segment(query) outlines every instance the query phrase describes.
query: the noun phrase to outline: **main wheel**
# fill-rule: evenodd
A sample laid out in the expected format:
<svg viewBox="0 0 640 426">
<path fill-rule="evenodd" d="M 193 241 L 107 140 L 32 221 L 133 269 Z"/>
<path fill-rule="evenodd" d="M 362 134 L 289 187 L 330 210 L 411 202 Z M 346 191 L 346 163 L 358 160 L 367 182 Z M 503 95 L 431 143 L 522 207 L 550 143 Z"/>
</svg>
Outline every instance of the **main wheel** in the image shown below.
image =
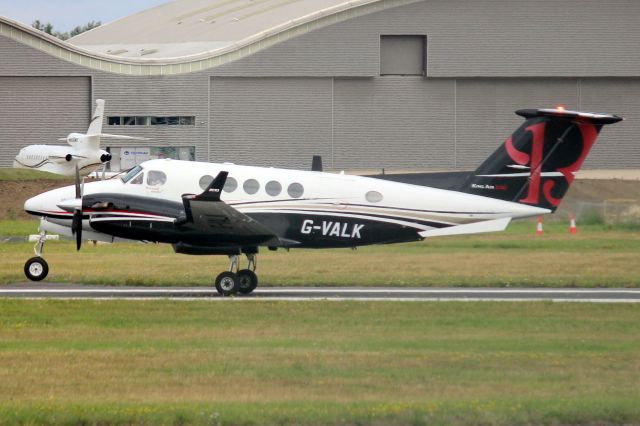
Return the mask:
<svg viewBox="0 0 640 426">
<path fill-rule="evenodd" d="M 237 275 L 239 284 L 239 292 L 243 294 L 249 294 L 253 292 L 256 288 L 258 284 L 258 280 L 257 276 L 254 272 L 249 269 L 244 269 L 239 271 Z"/>
<path fill-rule="evenodd" d="M 49 270 L 47 262 L 43 258 L 39 257 L 31 257 L 25 264 L 24 268 L 24 272 L 27 278 L 33 281 L 39 281 L 45 278 L 48 274 L 48 270 Z"/>
<path fill-rule="evenodd" d="M 221 296 L 228 296 L 233 295 L 237 293 L 239 289 L 239 282 L 238 278 L 236 274 L 232 272 L 221 272 L 217 277 L 215 281 L 215 285 L 216 289 Z"/>
</svg>

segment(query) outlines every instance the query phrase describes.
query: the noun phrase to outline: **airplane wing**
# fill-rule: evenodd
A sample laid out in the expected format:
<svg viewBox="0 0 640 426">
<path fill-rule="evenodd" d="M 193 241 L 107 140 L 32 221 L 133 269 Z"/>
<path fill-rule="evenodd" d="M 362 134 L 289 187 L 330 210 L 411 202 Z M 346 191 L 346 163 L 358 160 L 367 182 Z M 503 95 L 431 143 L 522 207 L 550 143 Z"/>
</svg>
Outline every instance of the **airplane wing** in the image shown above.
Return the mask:
<svg viewBox="0 0 640 426">
<path fill-rule="evenodd" d="M 182 197 L 186 216 L 176 219 L 176 226 L 192 227 L 204 233 L 211 233 L 223 236 L 235 236 L 240 238 L 247 237 L 252 240 L 257 239 L 264 241 L 277 237 L 272 231 L 250 217 L 221 201 L 220 196 L 227 178 L 228 172 L 223 171 L 214 179 L 204 192 L 199 195 L 187 194 Z"/>
</svg>

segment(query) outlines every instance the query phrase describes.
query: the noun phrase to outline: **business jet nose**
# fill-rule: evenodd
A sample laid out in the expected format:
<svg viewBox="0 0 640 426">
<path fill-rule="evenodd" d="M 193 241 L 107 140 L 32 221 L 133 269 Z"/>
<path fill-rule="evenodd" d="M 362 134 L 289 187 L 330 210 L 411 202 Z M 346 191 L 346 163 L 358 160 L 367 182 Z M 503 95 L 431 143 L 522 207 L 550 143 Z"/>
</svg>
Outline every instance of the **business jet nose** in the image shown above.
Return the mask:
<svg viewBox="0 0 640 426">
<path fill-rule="evenodd" d="M 27 199 L 24 204 L 24 210 L 29 214 L 40 216 L 44 210 L 44 194 L 41 194 L 34 197 Z"/>
<path fill-rule="evenodd" d="M 70 199 L 75 200 L 75 190 L 73 186 L 64 187 L 42 193 L 27 200 L 24 205 L 24 210 L 29 214 L 37 216 L 60 215 L 60 214 L 65 215 L 67 212 L 57 205 Z"/>
</svg>

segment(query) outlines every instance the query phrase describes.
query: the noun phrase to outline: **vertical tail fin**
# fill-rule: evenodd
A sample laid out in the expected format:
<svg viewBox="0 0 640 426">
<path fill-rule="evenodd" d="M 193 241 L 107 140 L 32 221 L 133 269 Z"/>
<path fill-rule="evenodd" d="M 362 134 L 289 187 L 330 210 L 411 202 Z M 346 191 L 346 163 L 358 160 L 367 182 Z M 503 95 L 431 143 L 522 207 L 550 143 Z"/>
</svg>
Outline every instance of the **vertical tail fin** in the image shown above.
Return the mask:
<svg viewBox="0 0 640 426">
<path fill-rule="evenodd" d="M 98 135 L 102 133 L 103 118 L 104 112 L 105 101 L 101 99 L 96 99 L 96 108 L 93 115 L 88 129 L 86 134 L 90 136 L 93 135 Z"/>
<path fill-rule="evenodd" d="M 613 115 L 595 114 L 570 111 L 560 109 L 533 109 L 519 110 L 515 113 L 525 118 L 525 122 L 468 178 L 462 188 L 463 192 L 516 202 L 549 209 L 555 211 L 573 181 L 575 174 L 581 167 L 603 126 L 621 121 L 621 117 Z"/>
</svg>

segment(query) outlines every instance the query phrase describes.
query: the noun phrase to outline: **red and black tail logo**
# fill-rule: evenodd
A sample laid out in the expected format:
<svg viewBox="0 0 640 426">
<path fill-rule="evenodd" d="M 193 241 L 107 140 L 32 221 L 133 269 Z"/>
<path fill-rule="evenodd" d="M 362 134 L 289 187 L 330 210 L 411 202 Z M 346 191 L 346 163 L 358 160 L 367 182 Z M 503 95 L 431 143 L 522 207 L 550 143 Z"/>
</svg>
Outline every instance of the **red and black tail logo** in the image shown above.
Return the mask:
<svg viewBox="0 0 640 426">
<path fill-rule="evenodd" d="M 513 135 L 505 141 L 504 147 L 511 160 L 521 166 L 526 166 L 530 171 L 526 196 L 515 200 L 522 203 L 534 205 L 540 205 L 540 196 L 542 195 L 547 203 L 554 207 L 558 206 L 565 191 L 557 197 L 553 196 L 554 186 L 562 184 L 567 187 L 573 182 L 576 173 L 581 167 L 598 135 L 598 130 L 595 125 L 587 122 L 575 122 L 565 130 L 566 135 L 558 135 L 555 131 L 550 138 L 545 138 L 545 129 L 548 123 L 546 120 L 533 124 L 524 127 L 524 138 L 530 139 L 530 143 L 521 144 L 529 147 L 528 153 L 521 151 L 513 144 Z M 553 150 L 558 150 L 565 142 L 573 145 L 575 155 L 554 156 Z M 545 145 L 549 145 L 550 149 L 545 150 Z M 564 178 L 564 183 L 558 180 Z M 572 133 L 580 133 L 572 136 Z"/>
<path fill-rule="evenodd" d="M 557 208 L 575 177 L 575 173 L 580 169 L 596 139 L 602 126 L 587 119 L 554 117 L 534 115 L 528 117 L 521 127 L 516 130 L 493 155 L 484 162 L 468 180 L 465 186 L 465 192 L 546 208 L 553 210 Z"/>
</svg>

